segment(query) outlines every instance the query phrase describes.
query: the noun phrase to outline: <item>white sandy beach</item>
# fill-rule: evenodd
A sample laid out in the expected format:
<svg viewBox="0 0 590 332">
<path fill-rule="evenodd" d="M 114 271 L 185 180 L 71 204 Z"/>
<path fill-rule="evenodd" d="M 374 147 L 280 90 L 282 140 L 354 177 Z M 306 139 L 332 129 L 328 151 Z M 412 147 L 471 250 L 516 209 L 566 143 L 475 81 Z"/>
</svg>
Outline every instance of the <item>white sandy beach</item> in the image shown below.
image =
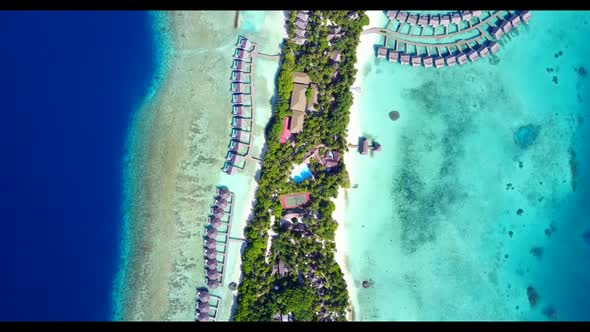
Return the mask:
<svg viewBox="0 0 590 332">
<path fill-rule="evenodd" d="M 352 307 L 352 311 L 348 313 L 347 320 L 351 321 L 354 320 L 354 309 L 357 305 L 357 298 L 356 296 L 359 285 L 355 284 L 348 265 L 348 241 L 349 237 L 348 228 L 350 221 L 345 218 L 347 202 L 347 190 L 340 188 L 339 193 L 335 201 L 336 209 L 333 214 L 333 217 L 339 224 L 335 234 L 336 250 L 335 258 L 342 270 L 347 286 Z M 350 109 L 350 119 L 347 128 L 347 141 L 350 143 L 356 142 L 359 136 L 362 136 L 359 99 L 362 92 L 364 80 L 363 69 L 366 64 L 374 61 L 375 56 L 373 46 L 382 38 L 377 35 L 370 35 L 368 36 L 362 36 L 356 51 L 357 62 L 355 65 L 357 72 L 352 91 L 354 99 L 354 102 Z M 345 153 L 343 157 L 350 179 L 351 187 L 355 184 L 355 176 L 358 171 L 358 167 L 352 157 L 358 151 L 351 149 Z M 363 28 L 365 29 L 379 25 L 386 21 L 385 17 L 382 11 L 366 11 L 371 23 Z M 356 89 L 358 87 L 360 91 Z"/>
</svg>

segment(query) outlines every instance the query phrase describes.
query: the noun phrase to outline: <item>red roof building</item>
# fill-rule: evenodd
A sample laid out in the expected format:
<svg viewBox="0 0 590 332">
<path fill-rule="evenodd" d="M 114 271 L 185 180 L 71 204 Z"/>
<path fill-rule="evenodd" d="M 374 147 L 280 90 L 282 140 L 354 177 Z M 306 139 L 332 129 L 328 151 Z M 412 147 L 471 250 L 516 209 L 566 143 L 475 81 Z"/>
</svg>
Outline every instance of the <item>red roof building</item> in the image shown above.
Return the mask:
<svg viewBox="0 0 590 332">
<path fill-rule="evenodd" d="M 309 203 L 310 199 L 309 192 L 302 192 L 300 193 L 296 193 L 284 195 L 281 196 L 280 199 L 283 209 L 290 209 L 299 207 Z"/>
<path fill-rule="evenodd" d="M 289 139 L 291 135 L 291 133 L 289 129 L 290 125 L 290 117 L 286 117 L 284 120 L 282 133 L 280 137 L 280 143 L 282 144 L 286 143 Z"/>
</svg>

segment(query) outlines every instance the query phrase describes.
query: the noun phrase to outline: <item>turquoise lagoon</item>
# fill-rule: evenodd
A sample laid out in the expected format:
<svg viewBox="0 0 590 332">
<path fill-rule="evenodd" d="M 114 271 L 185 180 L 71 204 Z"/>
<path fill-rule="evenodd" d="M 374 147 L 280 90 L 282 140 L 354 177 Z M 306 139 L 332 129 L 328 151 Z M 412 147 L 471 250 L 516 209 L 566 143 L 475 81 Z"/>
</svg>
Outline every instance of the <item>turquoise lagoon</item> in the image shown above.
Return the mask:
<svg viewBox="0 0 590 332">
<path fill-rule="evenodd" d="M 590 224 L 586 208 L 589 204 L 588 149 L 583 146 L 588 134 L 588 108 L 590 89 L 586 71 L 590 66 L 589 57 L 590 12 L 563 12 L 534 11 L 529 26 L 522 26 L 503 39 L 496 65 L 488 58 L 472 64 L 439 70 L 409 67 L 377 60 L 374 56 L 360 65 L 356 80 L 362 89 L 355 99 L 360 134 L 382 143 L 382 151 L 371 156 L 361 156 L 353 152 L 345 156 L 353 186 L 346 192 L 343 219 L 348 245 L 345 269 L 350 273 L 355 320 L 590 320 L 590 253 Z M 370 47 L 383 41 L 378 37 L 363 35 L 361 47 Z M 531 306 L 527 290 L 531 286 L 538 295 L 538 301 Z M 398 110 L 402 116 L 395 122 L 389 120 L 388 112 Z M 372 280 L 373 286 L 367 289 L 360 287 L 362 280 Z M 373 24 L 384 26 L 385 19 Z"/>
</svg>

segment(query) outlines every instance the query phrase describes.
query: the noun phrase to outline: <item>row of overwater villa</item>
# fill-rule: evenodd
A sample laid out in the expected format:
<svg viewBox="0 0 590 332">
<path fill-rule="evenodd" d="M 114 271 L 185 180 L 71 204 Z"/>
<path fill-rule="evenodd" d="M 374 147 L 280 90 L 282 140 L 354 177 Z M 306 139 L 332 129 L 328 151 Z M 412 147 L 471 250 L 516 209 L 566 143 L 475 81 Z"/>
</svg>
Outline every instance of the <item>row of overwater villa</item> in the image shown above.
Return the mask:
<svg viewBox="0 0 590 332">
<path fill-rule="evenodd" d="M 404 65 L 440 68 L 445 66 L 463 65 L 469 61 L 474 62 L 480 58 L 484 58 L 491 54 L 496 54 L 500 48 L 499 42 L 502 37 L 519 26 L 521 22 L 528 24 L 531 16 L 530 11 L 486 11 L 477 10 L 456 12 L 440 15 L 426 15 L 410 14 L 404 11 L 387 11 L 386 15 L 390 20 L 386 28 L 371 28 L 362 33 L 377 33 L 385 36 L 385 44 L 377 49 L 377 57 Z"/>
<path fill-rule="evenodd" d="M 196 305 L 196 320 L 203 321 L 216 320 L 219 308 L 221 297 L 209 294 L 209 290 L 214 290 L 224 285 L 224 274 L 226 267 L 229 236 L 231 228 L 232 217 L 234 206 L 234 194 L 226 188 L 219 187 L 212 207 L 207 226 L 205 228 L 206 237 L 204 237 L 205 257 L 205 281 L 206 287 L 199 288 L 197 293 L 198 297 Z M 209 303 L 213 300 L 214 303 Z"/>
<path fill-rule="evenodd" d="M 231 137 L 225 162 L 222 170 L 232 176 L 237 169 L 244 169 L 246 165 L 246 160 L 249 154 L 250 146 L 253 138 L 254 100 L 254 86 L 252 81 L 253 73 L 253 56 L 252 52 L 255 47 L 253 43 L 240 35 L 233 58 L 232 70 L 230 87 L 232 104 Z"/>
</svg>

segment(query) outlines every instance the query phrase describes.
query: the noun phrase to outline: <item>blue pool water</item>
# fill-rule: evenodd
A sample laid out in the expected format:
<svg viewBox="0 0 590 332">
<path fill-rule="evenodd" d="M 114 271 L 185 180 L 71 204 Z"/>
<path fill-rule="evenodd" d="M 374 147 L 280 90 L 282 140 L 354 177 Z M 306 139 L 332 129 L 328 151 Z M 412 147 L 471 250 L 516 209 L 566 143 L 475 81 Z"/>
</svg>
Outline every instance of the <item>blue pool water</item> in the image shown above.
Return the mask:
<svg viewBox="0 0 590 332">
<path fill-rule="evenodd" d="M 0 200 L 0 218 L 3 228 L 0 234 L 0 256 L 3 266 L 0 278 L 0 320 L 109 320 L 111 310 L 111 289 L 118 262 L 122 195 L 122 169 L 127 131 L 131 115 L 140 104 L 152 78 L 156 64 L 152 55 L 154 48 L 149 14 L 145 12 L 90 12 L 0 12 L 0 61 L 3 65 L 0 81 L 2 119 L 0 123 L 0 146 L 3 156 L 0 165 L 2 196 Z"/>
<path fill-rule="evenodd" d="M 294 182 L 296 183 L 300 183 L 307 179 L 311 178 L 312 176 L 311 170 L 309 168 L 307 164 L 300 164 L 302 165 L 297 165 L 295 169 L 292 173 L 291 176 Z"/>
</svg>

